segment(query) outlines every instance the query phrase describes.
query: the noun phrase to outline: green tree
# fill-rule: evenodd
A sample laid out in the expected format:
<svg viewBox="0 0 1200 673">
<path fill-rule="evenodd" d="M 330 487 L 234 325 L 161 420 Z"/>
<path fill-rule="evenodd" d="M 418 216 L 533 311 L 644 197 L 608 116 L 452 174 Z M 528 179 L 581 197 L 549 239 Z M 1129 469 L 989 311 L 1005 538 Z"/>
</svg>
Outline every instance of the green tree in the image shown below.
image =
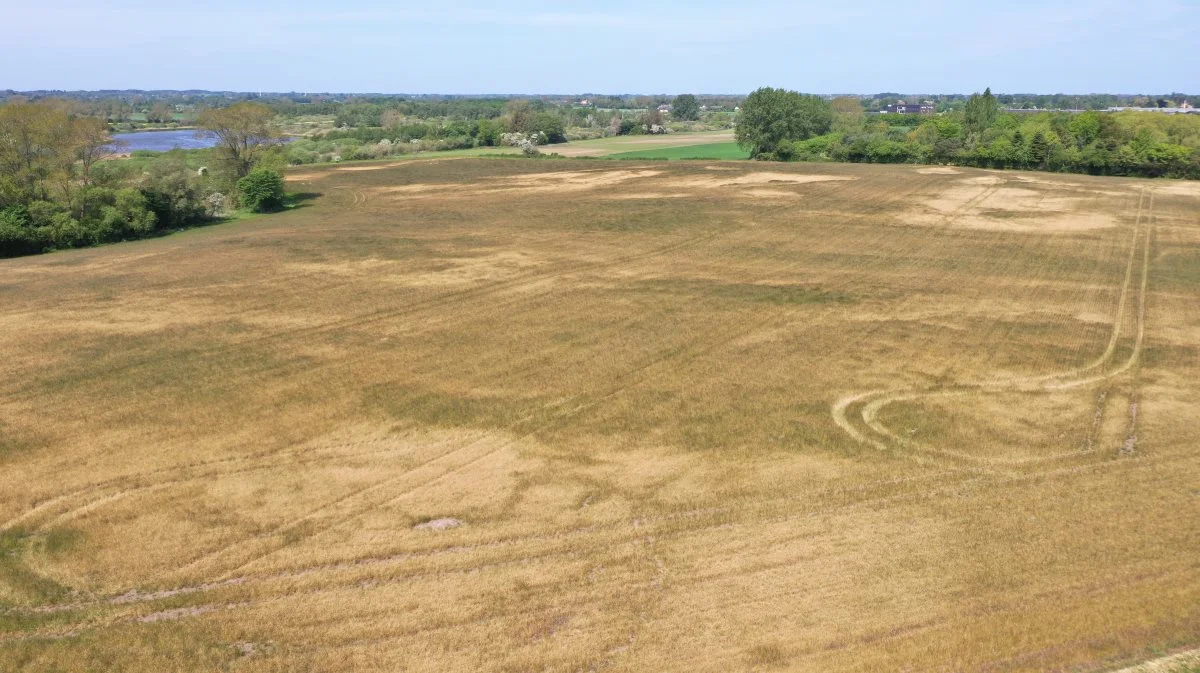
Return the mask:
<svg viewBox="0 0 1200 673">
<path fill-rule="evenodd" d="M 1079 147 L 1083 147 L 1089 145 L 1099 136 L 1101 128 L 1101 115 L 1093 111 L 1089 111 L 1074 116 L 1068 124 L 1068 129 Z"/>
<path fill-rule="evenodd" d="M 155 213 L 149 210 L 146 197 L 138 190 L 126 188 L 118 191 L 111 195 L 112 204 L 101 207 L 98 222 L 89 228 L 94 243 L 98 243 L 143 237 L 153 232 L 157 221 Z"/>
<path fill-rule="evenodd" d="M 275 140 L 276 134 L 272 125 L 274 114 L 268 106 L 259 103 L 241 102 L 229 107 L 205 110 L 199 116 L 197 125 L 218 135 L 217 153 L 219 157 L 228 167 L 235 178 L 239 179 L 249 174 L 260 156 Z"/>
<path fill-rule="evenodd" d="M 695 96 L 691 94 L 680 94 L 673 100 L 671 112 L 673 117 L 678 120 L 685 121 L 695 121 L 700 119 L 700 108 Z"/>
<path fill-rule="evenodd" d="M 655 107 L 650 107 L 641 115 L 641 124 L 646 133 L 652 133 L 655 127 L 662 126 L 663 122 L 662 113 Z"/>
<path fill-rule="evenodd" d="M 1050 149 L 1049 143 L 1042 131 L 1037 131 L 1031 139 L 1028 153 L 1030 161 L 1039 166 L 1043 166 L 1049 157 Z"/>
<path fill-rule="evenodd" d="M 81 117 L 73 120 L 72 125 L 73 142 L 75 157 L 79 162 L 79 176 L 84 184 L 90 184 L 92 180 L 92 170 L 96 163 L 111 151 L 113 140 L 104 121 L 94 117 Z"/>
<path fill-rule="evenodd" d="M 52 185 L 70 185 L 70 170 L 74 162 L 72 125 L 69 115 L 58 106 L 44 102 L 34 103 L 18 102 L 0 106 L 0 208 L 25 202 L 31 199 L 44 199 L 49 197 L 49 190 Z"/>
<path fill-rule="evenodd" d="M 1024 135 L 1020 129 L 1016 129 L 1012 137 L 1012 155 L 1014 165 L 1020 167 L 1028 163 L 1029 157 L 1029 153 Z"/>
<path fill-rule="evenodd" d="M 833 116 L 832 130 L 841 133 L 851 133 L 862 129 L 865 118 L 865 113 L 861 101 L 856 97 L 844 96 L 835 98 L 830 103 Z"/>
<path fill-rule="evenodd" d="M 147 113 L 147 121 L 153 123 L 165 123 L 173 120 L 173 112 L 170 106 L 164 101 L 158 101 L 152 105 Z"/>
<path fill-rule="evenodd" d="M 500 137 L 505 131 L 503 123 L 497 120 L 482 119 L 477 122 L 475 134 L 478 146 L 494 146 L 499 144 Z"/>
<path fill-rule="evenodd" d="M 140 183 L 140 190 L 146 200 L 146 208 L 155 214 L 157 226 L 164 228 L 182 228 L 205 217 L 205 204 L 203 191 L 200 184 L 201 178 L 187 166 L 184 155 L 180 150 L 167 153 L 148 166 Z"/>
<path fill-rule="evenodd" d="M 545 135 L 545 143 L 550 144 L 566 142 L 564 121 L 558 115 L 551 112 L 540 112 L 534 114 L 530 122 L 531 132 Z"/>
<path fill-rule="evenodd" d="M 999 114 L 999 104 L 988 87 L 983 94 L 972 94 L 967 101 L 964 111 L 964 126 L 969 135 L 980 135 L 995 123 Z"/>
<path fill-rule="evenodd" d="M 783 141 L 802 140 L 827 133 L 832 126 L 832 113 L 829 103 L 817 96 L 803 95 L 794 91 L 764 87 L 751 93 L 743 103 L 735 132 L 736 141 L 755 156 L 772 154 Z"/>
<path fill-rule="evenodd" d="M 505 105 L 508 119 L 508 126 L 511 131 L 516 132 L 529 134 L 535 132 L 534 123 L 536 112 L 529 100 L 523 99 L 515 99 L 510 101 Z"/>
<path fill-rule="evenodd" d="M 268 212 L 282 207 L 284 198 L 284 190 L 282 177 L 276 172 L 265 169 L 254 169 L 249 174 L 238 181 L 237 186 L 241 205 L 255 212 Z"/>
<path fill-rule="evenodd" d="M 38 245 L 36 235 L 33 229 L 28 211 L 24 205 L 16 205 L 0 211 L 0 258 L 31 254 L 38 251 Z"/>
</svg>

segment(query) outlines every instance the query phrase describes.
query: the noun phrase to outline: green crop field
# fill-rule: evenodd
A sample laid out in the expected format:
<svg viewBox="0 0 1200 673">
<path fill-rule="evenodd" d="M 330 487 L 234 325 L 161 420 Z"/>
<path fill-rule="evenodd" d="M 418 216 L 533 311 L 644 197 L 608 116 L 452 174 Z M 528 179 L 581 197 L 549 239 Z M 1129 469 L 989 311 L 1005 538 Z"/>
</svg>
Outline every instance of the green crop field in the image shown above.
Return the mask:
<svg viewBox="0 0 1200 673">
<path fill-rule="evenodd" d="M 693 159 L 724 160 L 742 160 L 749 159 L 749 152 L 743 149 L 735 142 L 694 145 L 622 152 L 609 155 L 612 159 L 663 159 L 670 160 Z"/>
</svg>

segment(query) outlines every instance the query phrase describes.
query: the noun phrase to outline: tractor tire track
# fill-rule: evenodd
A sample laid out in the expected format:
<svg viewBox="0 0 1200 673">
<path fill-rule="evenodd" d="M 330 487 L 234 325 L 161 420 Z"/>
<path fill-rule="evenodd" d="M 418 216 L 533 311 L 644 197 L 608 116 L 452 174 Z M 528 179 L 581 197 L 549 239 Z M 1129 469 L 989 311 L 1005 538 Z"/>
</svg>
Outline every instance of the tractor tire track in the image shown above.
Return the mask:
<svg viewBox="0 0 1200 673">
<path fill-rule="evenodd" d="M 831 410 L 835 423 L 857 441 L 882 449 L 902 445 L 907 451 L 984 464 L 1022 464 L 1063 459 L 1064 454 L 1043 458 L 1006 460 L 980 458 L 962 453 L 922 448 L 894 433 L 878 419 L 883 408 L 892 403 L 920 399 L 1005 391 L 1030 392 L 1067 390 L 1100 382 L 1116 377 L 1133 367 L 1140 357 L 1145 333 L 1145 307 L 1148 282 L 1151 242 L 1153 235 L 1153 193 L 1144 189 L 1140 193 L 1126 266 L 1110 337 L 1103 352 L 1087 364 L 1065 371 L 1030 377 L 1012 377 L 959 384 L 949 389 L 896 391 L 874 390 L 845 396 L 835 401 Z M 1139 248 L 1141 252 L 1141 277 L 1137 292 L 1136 336 L 1130 357 L 1116 369 L 1091 376 L 1083 376 L 1089 372 L 1102 368 L 1111 362 L 1124 331 Z M 861 404 L 861 422 L 873 433 L 869 436 L 857 429 L 848 417 L 851 408 Z M 1143 220 L 1149 220 L 1150 224 L 1143 226 Z"/>
</svg>

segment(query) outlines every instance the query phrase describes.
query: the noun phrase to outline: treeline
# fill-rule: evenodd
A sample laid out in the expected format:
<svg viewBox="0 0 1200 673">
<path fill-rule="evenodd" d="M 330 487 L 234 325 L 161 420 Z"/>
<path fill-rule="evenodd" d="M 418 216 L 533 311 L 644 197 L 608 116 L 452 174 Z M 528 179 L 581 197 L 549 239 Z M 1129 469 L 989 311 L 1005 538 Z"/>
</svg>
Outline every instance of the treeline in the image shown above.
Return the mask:
<svg viewBox="0 0 1200 673">
<path fill-rule="evenodd" d="M 1148 95 L 1102 94 L 996 94 L 996 100 L 1004 108 L 1027 110 L 1086 110 L 1103 111 L 1113 107 L 1178 107 L 1186 102 L 1195 102 L 1200 96 L 1174 92 L 1168 94 Z M 911 104 L 929 103 L 939 112 L 961 110 L 971 96 L 964 94 L 931 94 L 925 93 L 905 94 L 888 92 L 856 97 L 867 111 L 876 112 L 901 101 Z"/>
<path fill-rule="evenodd" d="M 440 151 L 478 147 L 544 145 L 565 142 L 569 116 L 549 108 L 542 101 L 462 100 L 430 103 L 367 104 L 348 106 L 337 117 L 338 127 L 307 138 L 299 138 L 288 144 L 285 150 L 287 162 L 294 165 L 335 161 L 373 159 L 419 151 Z"/>
<path fill-rule="evenodd" d="M 295 165 L 336 161 L 374 159 L 420 151 L 438 151 L 486 147 L 510 146 L 523 148 L 557 144 L 570 140 L 608 136 L 666 132 L 670 130 L 692 130 L 705 115 L 712 125 L 732 126 L 732 113 L 702 113 L 697 97 L 686 93 L 669 100 L 670 112 L 661 111 L 657 106 L 642 110 L 597 109 L 591 105 L 554 106 L 541 99 L 526 100 L 472 99 L 437 101 L 366 103 L 345 106 L 335 119 L 336 128 L 297 139 L 287 145 L 285 152 L 288 163 Z"/>
<path fill-rule="evenodd" d="M 442 118 L 463 121 L 471 121 L 496 118 L 504 114 L 506 101 L 498 99 L 464 99 L 441 101 L 402 101 L 383 103 L 349 103 L 341 106 L 336 113 L 335 122 L 336 126 L 385 126 L 389 120 L 408 117 L 421 119 Z"/>
<path fill-rule="evenodd" d="M 282 153 L 270 142 L 272 113 L 264 107 L 245 103 L 203 114 L 199 122 L 221 137 L 221 144 L 204 154 L 205 165 L 189 164 L 189 155 L 179 151 L 156 155 L 149 152 L 127 161 L 104 161 L 114 150 L 104 119 L 79 114 L 69 102 L 49 100 L 35 103 L 13 102 L 0 106 L 0 258 L 147 237 L 200 224 L 229 214 L 236 206 L 265 211 L 282 205 Z"/>
<path fill-rule="evenodd" d="M 840 98 L 829 102 L 819 97 L 767 88 L 754 92 L 745 102 L 736 137 L 756 158 L 789 161 L 842 161 L 846 162 L 944 164 L 996 168 L 1014 168 L 1120 176 L 1200 178 L 1200 115 L 1172 115 L 1134 112 L 1032 113 L 1006 113 L 990 90 L 969 97 L 962 109 L 935 115 L 866 115 L 857 98 Z"/>
</svg>

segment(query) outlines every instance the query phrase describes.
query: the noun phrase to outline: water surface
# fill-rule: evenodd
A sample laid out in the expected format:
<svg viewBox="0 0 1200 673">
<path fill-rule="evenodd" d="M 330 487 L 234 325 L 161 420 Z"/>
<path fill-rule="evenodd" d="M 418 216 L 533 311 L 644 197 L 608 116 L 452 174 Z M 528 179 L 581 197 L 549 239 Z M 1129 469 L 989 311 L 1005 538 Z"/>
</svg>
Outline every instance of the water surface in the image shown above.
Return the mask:
<svg viewBox="0 0 1200 673">
<path fill-rule="evenodd" d="M 168 151 L 174 149 L 202 149 L 214 146 L 217 142 L 217 136 L 211 132 L 190 130 L 176 130 L 154 131 L 113 134 L 114 140 L 118 142 L 118 150 L 126 152 L 130 152 L 139 150 Z"/>
</svg>

